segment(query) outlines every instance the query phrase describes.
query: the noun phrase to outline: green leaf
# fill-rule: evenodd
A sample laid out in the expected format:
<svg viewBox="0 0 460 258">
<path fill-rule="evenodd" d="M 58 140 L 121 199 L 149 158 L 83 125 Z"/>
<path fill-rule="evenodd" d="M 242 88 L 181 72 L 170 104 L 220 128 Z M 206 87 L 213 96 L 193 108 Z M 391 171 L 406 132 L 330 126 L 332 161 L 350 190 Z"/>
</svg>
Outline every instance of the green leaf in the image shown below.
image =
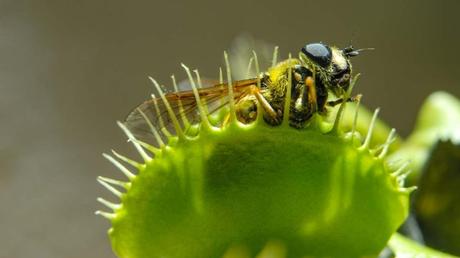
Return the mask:
<svg viewBox="0 0 460 258">
<path fill-rule="evenodd" d="M 450 141 L 440 141 L 435 146 L 418 181 L 418 189 L 413 197 L 413 210 L 414 210 L 425 240 L 430 246 L 449 251 L 454 254 L 460 254 L 460 224 L 458 218 L 460 218 L 460 196 L 459 192 L 460 186 L 460 144 L 455 145 Z"/>
</svg>

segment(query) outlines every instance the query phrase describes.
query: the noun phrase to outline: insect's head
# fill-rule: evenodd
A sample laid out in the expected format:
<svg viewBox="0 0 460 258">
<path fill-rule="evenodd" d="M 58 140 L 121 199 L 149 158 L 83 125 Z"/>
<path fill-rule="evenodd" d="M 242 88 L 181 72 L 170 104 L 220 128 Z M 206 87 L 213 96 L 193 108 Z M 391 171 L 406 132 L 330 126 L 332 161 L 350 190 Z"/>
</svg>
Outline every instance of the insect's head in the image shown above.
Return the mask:
<svg viewBox="0 0 460 258">
<path fill-rule="evenodd" d="M 347 91 L 350 84 L 351 76 L 351 65 L 350 58 L 359 55 L 360 51 L 365 49 L 360 49 L 356 50 L 351 46 L 341 49 L 334 47 L 332 47 L 320 42 L 321 43 L 311 43 L 304 46 L 301 50 L 300 54 L 300 59 L 307 67 L 315 72 L 323 82 L 325 86 L 336 95 L 341 96 Z"/>
</svg>

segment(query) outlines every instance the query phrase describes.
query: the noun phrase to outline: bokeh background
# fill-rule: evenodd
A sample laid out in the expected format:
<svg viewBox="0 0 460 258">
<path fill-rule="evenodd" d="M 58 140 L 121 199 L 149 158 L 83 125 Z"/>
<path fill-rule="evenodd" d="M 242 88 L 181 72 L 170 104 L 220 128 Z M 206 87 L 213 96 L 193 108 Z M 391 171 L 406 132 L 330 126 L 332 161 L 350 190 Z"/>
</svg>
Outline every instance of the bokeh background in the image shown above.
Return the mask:
<svg viewBox="0 0 460 258">
<path fill-rule="evenodd" d="M 382 107 L 381 117 L 406 136 L 414 124 L 416 113 L 423 100 L 431 92 L 444 89 L 460 97 L 460 23 L 458 17 L 460 2 L 455 0 L 437 1 L 416 0 L 408 1 L 250 1 L 246 0 L 222 1 L 162 1 L 44 0 L 38 1 L 0 0 L 0 258 L 35 257 L 114 257 L 106 233 L 110 223 L 93 212 L 103 206 L 96 202 L 97 195 L 114 200 L 95 180 L 98 175 L 123 178 L 100 154 L 114 148 L 126 154 L 134 153 L 115 123 L 116 119 L 121 121 L 131 109 L 148 97 L 152 90 L 147 74 L 166 84 L 173 72 L 180 78 L 186 78 L 179 67 L 180 62 L 199 68 L 204 76 L 215 77 L 222 60 L 222 51 L 230 48 L 233 40 L 244 33 L 280 46 L 283 54 L 296 53 L 306 42 L 321 41 L 341 46 L 372 47 L 377 49 L 353 60 L 355 70 L 363 74 L 356 91 L 364 94 L 363 103 L 371 108 Z"/>
</svg>

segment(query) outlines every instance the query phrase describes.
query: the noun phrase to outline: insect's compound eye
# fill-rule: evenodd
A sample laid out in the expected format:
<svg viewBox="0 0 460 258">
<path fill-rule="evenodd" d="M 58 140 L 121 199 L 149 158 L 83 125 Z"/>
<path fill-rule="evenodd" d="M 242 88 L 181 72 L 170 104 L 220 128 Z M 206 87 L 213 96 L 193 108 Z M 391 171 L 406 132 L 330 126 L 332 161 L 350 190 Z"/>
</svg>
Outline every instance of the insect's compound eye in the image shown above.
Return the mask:
<svg viewBox="0 0 460 258">
<path fill-rule="evenodd" d="M 331 62 L 332 54 L 330 47 L 322 43 L 311 43 L 302 48 L 302 52 L 311 60 L 321 67 L 325 68 L 329 66 Z"/>
</svg>

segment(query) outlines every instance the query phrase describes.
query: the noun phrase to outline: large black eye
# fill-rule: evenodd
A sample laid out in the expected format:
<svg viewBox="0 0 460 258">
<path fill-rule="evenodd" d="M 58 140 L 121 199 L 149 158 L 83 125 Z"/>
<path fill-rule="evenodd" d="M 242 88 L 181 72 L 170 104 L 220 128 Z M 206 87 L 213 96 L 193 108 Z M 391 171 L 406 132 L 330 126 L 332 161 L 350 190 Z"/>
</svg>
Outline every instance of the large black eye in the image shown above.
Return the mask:
<svg viewBox="0 0 460 258">
<path fill-rule="evenodd" d="M 331 50 L 327 45 L 320 43 L 311 43 L 302 48 L 302 52 L 310 59 L 317 64 L 322 67 L 325 68 L 329 66 L 331 62 L 332 54 Z"/>
</svg>

